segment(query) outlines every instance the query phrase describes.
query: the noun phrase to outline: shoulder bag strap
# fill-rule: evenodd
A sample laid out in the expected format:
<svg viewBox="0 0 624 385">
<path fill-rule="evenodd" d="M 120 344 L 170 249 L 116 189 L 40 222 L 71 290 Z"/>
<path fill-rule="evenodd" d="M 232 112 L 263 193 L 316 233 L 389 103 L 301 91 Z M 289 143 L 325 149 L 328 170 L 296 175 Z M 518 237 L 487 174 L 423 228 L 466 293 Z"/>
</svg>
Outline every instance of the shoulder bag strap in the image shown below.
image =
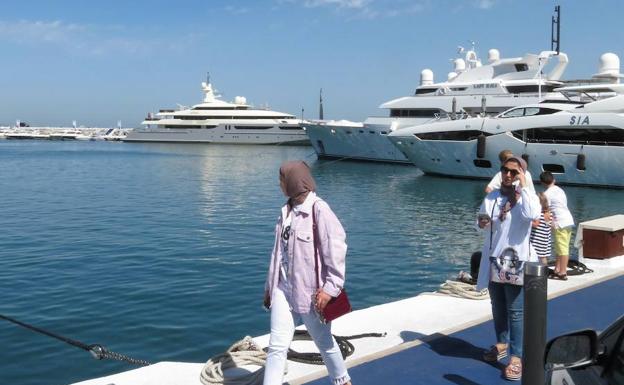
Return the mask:
<svg viewBox="0 0 624 385">
<path fill-rule="evenodd" d="M 315 274 L 317 289 L 320 288 L 319 275 L 318 259 L 320 255 L 319 256 L 319 251 L 317 231 L 317 227 L 316 214 L 315 210 L 316 202 L 315 202 L 312 207 L 313 230 L 314 255 L 315 267 Z"/>
</svg>

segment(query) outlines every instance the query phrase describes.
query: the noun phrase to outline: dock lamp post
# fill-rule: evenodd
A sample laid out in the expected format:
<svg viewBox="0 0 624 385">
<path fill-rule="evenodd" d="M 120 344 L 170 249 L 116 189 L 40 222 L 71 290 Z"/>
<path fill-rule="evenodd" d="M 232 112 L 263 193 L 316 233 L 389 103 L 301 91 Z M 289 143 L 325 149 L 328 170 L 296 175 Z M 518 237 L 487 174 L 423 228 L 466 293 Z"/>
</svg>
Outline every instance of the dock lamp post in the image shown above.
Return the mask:
<svg viewBox="0 0 624 385">
<path fill-rule="evenodd" d="M 544 384 L 545 376 L 543 359 L 546 341 L 547 309 L 547 283 L 548 267 L 535 262 L 526 263 L 524 277 L 524 321 L 523 351 L 522 366 L 523 370 L 522 377 L 522 385 L 539 385 Z"/>
</svg>

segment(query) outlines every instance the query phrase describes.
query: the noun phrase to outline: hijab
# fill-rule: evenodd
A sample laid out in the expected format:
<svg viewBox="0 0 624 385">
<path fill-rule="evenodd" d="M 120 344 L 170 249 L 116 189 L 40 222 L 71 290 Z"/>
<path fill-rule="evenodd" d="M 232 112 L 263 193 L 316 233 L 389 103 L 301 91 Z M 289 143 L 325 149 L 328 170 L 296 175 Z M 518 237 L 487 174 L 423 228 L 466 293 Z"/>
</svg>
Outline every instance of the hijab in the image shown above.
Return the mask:
<svg viewBox="0 0 624 385">
<path fill-rule="evenodd" d="M 289 199 L 288 204 L 292 207 L 301 204 L 305 199 L 310 191 L 315 191 L 316 187 L 315 182 L 310 172 L 309 166 L 303 161 L 288 161 L 283 163 L 279 170 L 280 176 L 280 180 L 284 185 L 285 192 Z"/>
<path fill-rule="evenodd" d="M 500 194 L 508 199 L 503 208 L 500 213 L 500 219 L 501 221 L 505 219 L 506 215 L 515 205 L 520 195 L 519 191 L 516 188 L 513 184 L 510 186 L 506 186 L 501 183 Z M 524 173 L 527 168 L 527 164 L 525 160 L 519 157 L 512 155 L 505 160 L 504 164 L 510 161 L 517 163 L 520 167 L 520 171 Z"/>
</svg>

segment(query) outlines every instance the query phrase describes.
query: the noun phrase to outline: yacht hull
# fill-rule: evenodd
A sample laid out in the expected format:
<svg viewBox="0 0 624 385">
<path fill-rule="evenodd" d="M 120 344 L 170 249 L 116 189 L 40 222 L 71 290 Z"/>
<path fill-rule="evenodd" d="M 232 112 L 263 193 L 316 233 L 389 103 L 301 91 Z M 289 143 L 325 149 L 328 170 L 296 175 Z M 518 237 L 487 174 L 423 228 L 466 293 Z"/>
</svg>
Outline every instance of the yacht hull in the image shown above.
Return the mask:
<svg viewBox="0 0 624 385">
<path fill-rule="evenodd" d="M 409 163 L 408 159 L 388 140 L 387 135 L 390 126 L 361 124 L 356 123 L 352 125 L 306 124 L 305 126 L 310 142 L 319 158 L 336 159 L 344 159 L 376 162 Z"/>
<path fill-rule="evenodd" d="M 225 126 L 221 125 L 211 129 L 157 129 L 135 130 L 129 133 L 123 140 L 125 142 L 159 142 L 204 143 L 241 144 L 278 144 L 301 145 L 309 145 L 309 140 L 303 129 L 298 132 L 285 132 L 278 127 L 276 127 L 260 132 L 253 132 L 258 130 L 225 130 Z"/>
<path fill-rule="evenodd" d="M 501 133 L 487 137 L 485 154 L 484 158 L 477 158 L 477 140 L 463 141 L 420 140 L 416 138 L 408 140 L 402 138 L 400 147 L 409 158 L 411 162 L 427 174 L 466 178 L 489 179 L 497 172 L 500 166 L 498 158 L 499 151 L 509 149 L 516 154 L 528 155 L 529 170 L 535 179 L 545 170 L 551 171 L 559 184 L 620 188 L 624 188 L 624 146 L 614 146 L 552 143 L 527 143 L 508 133 Z M 583 156 L 585 170 L 578 169 L 579 153 Z"/>
</svg>

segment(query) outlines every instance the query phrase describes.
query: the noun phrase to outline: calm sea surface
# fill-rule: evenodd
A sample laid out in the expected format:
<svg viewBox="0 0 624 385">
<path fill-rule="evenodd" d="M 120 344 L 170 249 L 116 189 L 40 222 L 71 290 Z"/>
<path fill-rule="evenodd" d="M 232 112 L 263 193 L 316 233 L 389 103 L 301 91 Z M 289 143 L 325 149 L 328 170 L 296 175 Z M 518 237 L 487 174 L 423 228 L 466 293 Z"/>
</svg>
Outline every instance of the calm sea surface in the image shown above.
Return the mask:
<svg viewBox="0 0 624 385">
<path fill-rule="evenodd" d="M 305 159 L 312 165 L 320 195 L 331 205 L 348 233 L 347 283 L 354 307 L 362 308 L 434 290 L 444 280 L 467 268 L 471 251 L 480 249 L 480 238 L 471 225 L 483 195 L 484 182 L 422 176 L 414 167 L 358 163 L 317 161 L 311 147 L 144 144 L 96 142 L 38 142 L 0 141 L 0 313 L 89 344 L 99 343 L 116 352 L 153 362 L 166 361 L 203 362 L 244 336 L 268 333 L 269 315 L 261 310 L 264 278 L 273 241 L 273 228 L 284 199 L 279 189 L 277 168 L 284 160 Z M 0 320 L 0 384 L 65 384 L 135 368 L 122 362 L 94 360 L 87 352 Z M 622 212 L 623 191 L 567 187 L 569 203 L 577 222 Z"/>
</svg>

